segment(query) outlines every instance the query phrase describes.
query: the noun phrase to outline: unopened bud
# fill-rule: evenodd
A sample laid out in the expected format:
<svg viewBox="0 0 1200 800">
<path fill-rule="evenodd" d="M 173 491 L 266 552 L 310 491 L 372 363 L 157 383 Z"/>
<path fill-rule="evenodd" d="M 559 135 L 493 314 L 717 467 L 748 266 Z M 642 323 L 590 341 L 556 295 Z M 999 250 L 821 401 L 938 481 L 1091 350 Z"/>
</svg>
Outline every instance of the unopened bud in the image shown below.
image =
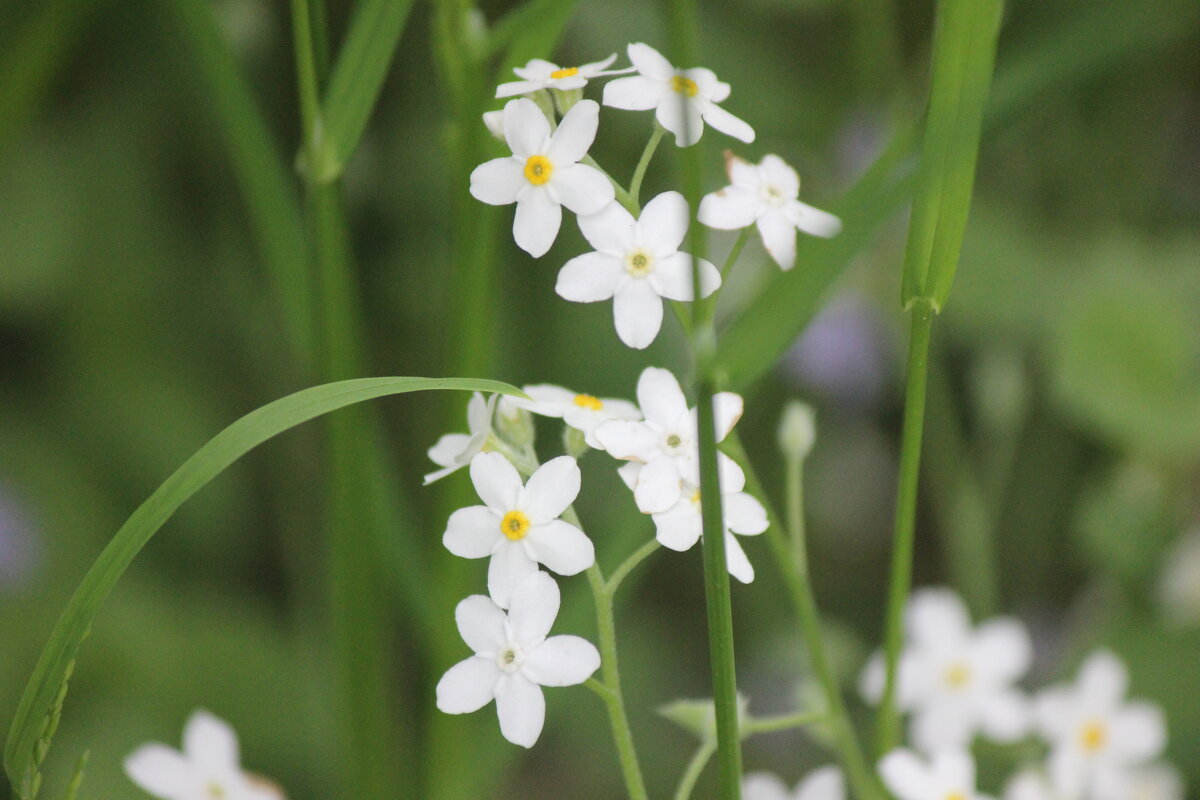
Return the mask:
<svg viewBox="0 0 1200 800">
<path fill-rule="evenodd" d="M 482 115 L 483 121 L 489 132 L 493 137 L 502 142 L 505 141 L 503 118 L 504 114 L 503 109 L 486 112 Z"/>
<path fill-rule="evenodd" d="M 531 412 L 518 405 L 510 396 L 502 396 L 498 402 L 494 422 L 494 429 L 496 433 L 505 443 L 520 448 L 533 445 L 535 437 L 535 429 Z"/>
<path fill-rule="evenodd" d="M 585 434 L 581 431 L 570 426 L 564 426 L 563 435 L 563 441 L 565 453 L 570 456 L 577 459 L 581 458 L 590 448 L 586 441 Z"/>
<path fill-rule="evenodd" d="M 551 88 L 550 92 L 553 98 L 555 105 L 560 116 L 565 116 L 569 110 L 583 98 L 583 89 L 581 88 L 566 90 Z"/>
<path fill-rule="evenodd" d="M 802 461 L 809 454 L 815 441 L 815 413 L 811 406 L 799 401 L 791 401 L 785 406 L 778 429 L 778 444 L 785 457 L 790 460 Z"/>
</svg>

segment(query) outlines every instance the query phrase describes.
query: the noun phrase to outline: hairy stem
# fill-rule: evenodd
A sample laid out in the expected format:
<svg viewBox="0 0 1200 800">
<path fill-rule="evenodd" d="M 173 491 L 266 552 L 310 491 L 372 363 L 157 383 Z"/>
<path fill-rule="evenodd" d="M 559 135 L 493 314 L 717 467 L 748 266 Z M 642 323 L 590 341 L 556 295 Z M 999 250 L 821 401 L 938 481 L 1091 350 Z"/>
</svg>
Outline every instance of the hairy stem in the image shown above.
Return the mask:
<svg viewBox="0 0 1200 800">
<path fill-rule="evenodd" d="M 640 202 L 640 189 L 649 164 L 666 130 L 661 124 L 656 121 L 650 138 L 637 164 L 629 186 L 628 194 L 636 205 Z"/>
</svg>

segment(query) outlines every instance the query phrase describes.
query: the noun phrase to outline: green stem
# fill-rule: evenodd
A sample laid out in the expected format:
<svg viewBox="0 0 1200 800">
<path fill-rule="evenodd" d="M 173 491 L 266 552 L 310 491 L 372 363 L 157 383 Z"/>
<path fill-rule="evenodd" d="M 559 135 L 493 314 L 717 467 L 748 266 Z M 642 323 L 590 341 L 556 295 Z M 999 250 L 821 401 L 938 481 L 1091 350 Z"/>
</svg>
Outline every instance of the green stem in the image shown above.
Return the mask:
<svg viewBox="0 0 1200 800">
<path fill-rule="evenodd" d="M 635 204 L 640 203 L 640 189 L 649 164 L 656 150 L 667 130 L 656 120 L 652 134 L 637 164 L 629 186 L 628 194 Z"/>
<path fill-rule="evenodd" d="M 723 280 L 727 277 L 730 271 L 740 256 L 743 249 L 750 238 L 754 229 L 752 226 L 741 229 L 738 236 L 730 252 L 722 266 L 720 272 Z"/>
<path fill-rule="evenodd" d="M 655 540 L 651 540 L 638 549 L 619 566 L 608 579 L 604 590 L 610 597 L 614 597 L 617 589 L 630 572 L 645 559 L 660 548 L 660 544 Z"/>
<path fill-rule="evenodd" d="M 681 778 L 674 796 L 674 800 L 688 800 L 700 776 L 711 757 L 716 750 L 716 742 L 712 739 L 706 739 L 698 748 L 688 764 Z"/>
<path fill-rule="evenodd" d="M 917 491 L 926 395 L 928 349 L 934 309 L 928 299 L 920 298 L 913 303 L 903 427 L 891 572 L 885 631 L 886 681 L 878 724 L 876 753 L 881 756 L 898 745 L 900 738 L 900 723 L 897 705 L 897 672 L 903 636 L 903 611 L 910 591 L 914 543 Z"/>
<path fill-rule="evenodd" d="M 595 169 L 603 174 L 609 180 L 613 187 L 617 201 L 636 218 L 640 216 L 641 208 L 635 197 L 595 161 L 593 157 L 586 154 L 580 162 Z"/>
</svg>

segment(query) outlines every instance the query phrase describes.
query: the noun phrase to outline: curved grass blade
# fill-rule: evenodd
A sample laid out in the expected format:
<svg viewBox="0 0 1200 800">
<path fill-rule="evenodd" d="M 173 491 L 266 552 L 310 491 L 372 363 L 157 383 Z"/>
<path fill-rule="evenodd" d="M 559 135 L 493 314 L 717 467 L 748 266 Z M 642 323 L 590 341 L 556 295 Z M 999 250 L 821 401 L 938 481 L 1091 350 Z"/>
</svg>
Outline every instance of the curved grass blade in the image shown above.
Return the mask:
<svg viewBox="0 0 1200 800">
<path fill-rule="evenodd" d="M 438 379 L 403 377 L 356 379 L 321 385 L 297 392 L 253 411 L 226 428 L 195 453 L 137 509 L 106 546 L 71 599 L 53 631 L 21 699 L 4 754 L 5 771 L 18 795 L 29 800 L 35 791 L 39 765 L 48 748 L 70 668 L 80 644 L 102 604 L 132 560 L 180 506 L 250 450 L 290 428 L 338 409 L 376 398 L 415 391 L 443 389 L 491 392 L 520 395 L 520 391 L 505 383 L 480 379 Z"/>
</svg>

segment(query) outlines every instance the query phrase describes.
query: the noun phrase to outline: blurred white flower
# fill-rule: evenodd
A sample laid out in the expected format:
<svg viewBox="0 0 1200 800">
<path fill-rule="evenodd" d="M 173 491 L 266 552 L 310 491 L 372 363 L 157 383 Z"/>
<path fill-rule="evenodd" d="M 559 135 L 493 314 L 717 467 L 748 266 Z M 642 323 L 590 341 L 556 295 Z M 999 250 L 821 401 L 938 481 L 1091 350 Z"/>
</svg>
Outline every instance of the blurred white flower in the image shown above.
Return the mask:
<svg viewBox="0 0 1200 800">
<path fill-rule="evenodd" d="M 1181 537 L 1169 553 L 1159 584 L 1159 596 L 1167 614 L 1174 622 L 1184 625 L 1200 624 L 1200 530 L 1193 530 Z"/>
<path fill-rule="evenodd" d="M 468 434 L 455 433 L 443 435 L 434 446 L 427 451 L 428 457 L 441 468 L 424 476 L 424 485 L 428 485 L 454 472 L 470 463 L 473 457 L 484 450 L 492 433 L 493 417 L 498 395 L 493 395 L 486 400 L 480 392 L 474 392 L 468 403 L 467 410 Z"/>
<path fill-rule="evenodd" d="M 638 220 L 615 201 L 594 215 L 578 217 L 579 226 L 585 237 L 596 250 L 571 259 L 560 271 L 556 287 L 557 294 L 570 301 L 588 303 L 612 299 L 615 328 L 622 342 L 632 348 L 643 349 L 653 342 L 660 329 L 663 316 L 663 300 L 690 301 L 694 299 L 691 255 L 679 251 L 688 227 L 689 214 L 687 202 L 680 193 L 671 191 L 660 194 L 646 204 Z M 701 296 L 706 298 L 721 285 L 720 272 L 708 261 L 700 258 Z"/>
<path fill-rule="evenodd" d="M 596 397 L 592 395 L 576 393 L 562 387 L 548 384 L 523 386 L 523 390 L 533 401 L 516 400 L 515 403 L 538 415 L 563 419 L 567 425 L 583 433 L 589 448 L 604 449 L 594 435 L 595 429 L 608 420 L 617 419 L 637 421 L 643 417 L 637 406 L 626 400 Z"/>
<path fill-rule="evenodd" d="M 460 602 L 455 611 L 460 635 L 476 654 L 449 669 L 436 686 L 437 706 L 443 712 L 452 714 L 471 713 L 495 699 L 501 732 L 509 742 L 531 748 L 539 737 L 544 724 L 545 704 L 541 686 L 571 686 L 585 682 L 600 665 L 600 655 L 591 643 L 577 636 L 563 635 L 546 638 L 559 611 L 560 597 L 558 586 L 550 576 L 540 571 L 529 575 L 514 589 L 508 615 L 485 595 L 473 595 Z"/>
<path fill-rule="evenodd" d="M 125 759 L 124 768 L 128 777 L 143 790 L 163 800 L 208 800 L 213 797 L 222 800 L 284 800 L 283 792 L 268 781 L 241 770 L 237 736 L 229 724 L 204 710 L 197 710 L 190 717 L 184 729 L 182 752 L 162 744 L 154 743 L 143 745 Z"/>
<path fill-rule="evenodd" d="M 699 221 L 712 228 L 735 231 L 753 224 L 757 226 L 765 248 L 782 269 L 789 270 L 794 266 L 796 254 L 796 229 L 824 238 L 836 236 L 841 231 L 841 222 L 837 217 L 808 205 L 798 200 L 800 181 L 797 172 L 776 155 L 766 155 L 758 165 L 753 164 L 726 152 L 726 168 L 731 185 L 703 197 L 698 213 Z"/>
<path fill-rule="evenodd" d="M 906 610 L 906 643 L 900 659 L 898 678 L 898 704 L 901 709 L 912 713 L 909 738 L 915 747 L 926 752 L 969 746 L 976 732 L 1001 742 L 1015 741 L 1028 731 L 1031 716 L 1026 698 L 1012 685 L 1028 671 L 1033 649 L 1026 628 L 1015 618 L 991 619 L 973 630 L 963 601 L 948 589 L 922 589 L 913 594 Z M 863 696 L 876 704 L 882 698 L 885 673 L 882 653 L 874 655 L 864 671 L 860 685 Z"/>
<path fill-rule="evenodd" d="M 513 230 L 516 244 L 535 258 L 544 255 L 553 243 L 561 225 L 562 205 L 578 214 L 594 214 L 614 199 L 615 192 L 609 179 L 594 168 L 578 162 L 584 158 L 595 137 L 598 123 L 599 106 L 592 100 L 579 101 L 563 118 L 557 129 L 552 134 L 549 121 L 533 101 L 520 97 L 506 104 L 503 113 L 504 136 L 514 155 L 485 162 L 472 171 L 470 191 L 475 198 L 490 205 L 517 204 Z"/>
<path fill-rule="evenodd" d="M 1091 796 L 1105 800 L 1184 800 L 1184 784 L 1181 776 L 1176 769 L 1164 762 L 1128 770 L 1115 783 L 1096 784 Z M 1043 769 L 1027 768 L 1011 778 L 1005 786 L 1003 800 L 1082 800 L 1083 796 L 1077 787 L 1073 795 L 1066 790 L 1057 788 Z"/>
<path fill-rule="evenodd" d="M 516 469 L 502 454 L 492 452 L 478 454 L 471 462 L 470 471 L 475 488 L 485 505 L 459 509 L 450 516 L 442 542 L 451 553 L 466 558 L 489 557 L 488 586 L 492 599 L 502 608 L 507 608 L 512 591 L 522 579 L 535 572 L 539 562 L 560 575 L 575 575 L 594 564 L 594 549 L 591 540 L 578 528 L 558 518 L 577 497 L 580 487 L 580 472 L 574 457 L 560 456 L 539 467 L 524 486 Z"/>
<path fill-rule="evenodd" d="M 988 796 L 975 792 L 975 765 L 973 759 L 966 750 L 952 749 L 936 752 L 927 763 L 910 750 L 898 749 L 887 754 L 879 763 L 879 772 L 886 787 L 900 800 L 983 800 Z"/>
<path fill-rule="evenodd" d="M 747 143 L 754 141 L 754 131 L 747 123 L 716 105 L 728 98 L 731 90 L 729 84 L 719 81 L 711 70 L 703 68 L 679 70 L 657 51 L 644 43 L 633 43 L 627 49 L 629 59 L 640 74 L 611 81 L 604 88 L 603 105 L 626 110 L 643 110 L 656 109 L 656 118 L 663 127 L 675 135 L 678 147 L 690 146 L 701 138 L 705 123 L 724 133 Z"/>
<path fill-rule="evenodd" d="M 576 67 L 563 67 L 542 59 L 533 59 L 523 67 L 517 67 L 512 70 L 520 80 L 504 83 L 497 87 L 495 98 L 504 98 L 527 94 L 544 89 L 555 89 L 563 91 L 582 89 L 593 78 L 626 73 L 631 70 L 606 70 L 616 59 L 615 53 L 600 61 L 583 64 Z"/>
<path fill-rule="evenodd" d="M 775 775 L 767 772 L 758 772 L 747 774 L 742 781 L 742 800 L 845 800 L 846 796 L 845 780 L 840 769 L 835 766 L 825 766 L 812 771 L 795 787 L 794 791 L 789 791 L 785 783 Z"/>
<path fill-rule="evenodd" d="M 484 112 L 482 118 L 485 126 L 492 137 L 500 141 L 506 141 L 504 131 L 504 112 L 501 108 L 493 111 Z"/>
</svg>

